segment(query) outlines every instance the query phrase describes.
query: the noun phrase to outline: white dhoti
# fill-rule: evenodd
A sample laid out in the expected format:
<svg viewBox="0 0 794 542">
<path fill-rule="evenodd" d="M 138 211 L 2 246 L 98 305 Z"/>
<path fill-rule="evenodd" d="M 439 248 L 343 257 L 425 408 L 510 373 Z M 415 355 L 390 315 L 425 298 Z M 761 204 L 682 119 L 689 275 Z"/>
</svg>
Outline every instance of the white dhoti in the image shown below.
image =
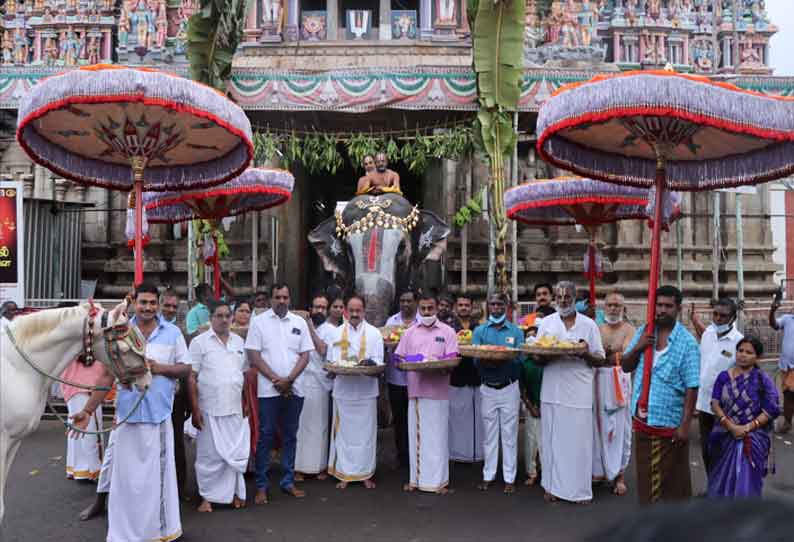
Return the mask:
<svg viewBox="0 0 794 542">
<path fill-rule="evenodd" d="M 341 481 L 349 482 L 354 481 L 362 481 L 370 478 L 374 475 L 376 467 L 377 419 L 377 398 L 350 400 L 335 398 L 333 402 L 334 407 L 333 418 L 333 428 L 330 441 L 328 473 Z"/>
<path fill-rule="evenodd" d="M 99 476 L 102 460 L 102 444 L 101 435 L 84 435 L 79 438 L 71 438 L 67 436 L 66 469 L 67 478 L 79 480 L 95 480 Z M 70 418 L 81 411 L 91 395 L 87 393 L 77 393 L 71 397 L 67 403 L 68 413 Z M 89 420 L 86 431 L 97 431 L 102 429 L 102 409 L 100 405 Z"/>
<path fill-rule="evenodd" d="M 148 541 L 171 542 L 182 535 L 174 454 L 173 428 L 170 416 L 160 424 L 138 423 L 124 423 L 114 431 L 115 437 L 108 506 L 108 531 L 107 542 L 141 542 Z"/>
<path fill-rule="evenodd" d="M 532 416 L 527 410 L 525 417 L 524 438 L 524 455 L 525 471 L 528 476 L 537 476 L 537 458 L 541 448 L 541 419 Z"/>
<path fill-rule="evenodd" d="M 99 473 L 96 493 L 109 493 L 113 464 L 113 455 L 114 451 L 116 430 L 114 429 L 109 434 L 106 448 L 105 448 Z"/>
<path fill-rule="evenodd" d="M 484 433 L 481 410 L 481 395 L 479 387 L 465 386 L 461 387 L 449 386 L 449 448 L 450 460 L 458 462 L 478 462 L 483 460 L 483 437 Z"/>
<path fill-rule="evenodd" d="M 598 368 L 595 379 L 593 439 L 594 445 L 592 479 L 614 481 L 627 467 L 631 457 L 632 423 L 631 414 L 627 404 L 631 396 L 630 375 L 624 373 L 618 368 Z"/>
<path fill-rule="evenodd" d="M 223 416 L 212 416 L 203 412 L 204 429 L 198 432 L 196 443 L 196 459 L 195 463 L 196 477 L 201 497 L 210 502 L 227 504 L 232 502 L 235 495 L 244 501 L 246 497 L 245 481 L 243 475 L 247 465 L 250 452 L 250 427 L 247 419 L 238 414 Z"/>
<path fill-rule="evenodd" d="M 295 471 L 306 474 L 318 474 L 326 471 L 328 466 L 329 434 L 329 390 L 316 380 L 313 375 L 309 375 L 304 381 L 304 402 L 299 421 L 299 427 L 297 435 L 297 443 L 295 463 Z"/>
<path fill-rule="evenodd" d="M 437 492 L 446 487 L 449 482 L 449 446 L 448 442 L 449 412 L 449 401 L 423 398 L 409 399 L 408 412 L 409 460 L 410 464 L 410 486 L 422 491 Z"/>
<path fill-rule="evenodd" d="M 514 382 L 504 388 L 498 390 L 485 385 L 481 386 L 482 402 L 482 415 L 484 430 L 484 457 L 483 480 L 488 482 L 495 480 L 501 441 L 503 481 L 508 484 L 514 484 L 517 470 L 519 408 L 520 398 L 518 382 Z"/>
<path fill-rule="evenodd" d="M 593 424 L 592 409 L 569 407 L 545 402 L 541 402 L 541 465 L 542 473 L 541 484 L 545 491 L 557 498 L 572 502 L 588 501 L 592 499 L 592 446 Z"/>
</svg>

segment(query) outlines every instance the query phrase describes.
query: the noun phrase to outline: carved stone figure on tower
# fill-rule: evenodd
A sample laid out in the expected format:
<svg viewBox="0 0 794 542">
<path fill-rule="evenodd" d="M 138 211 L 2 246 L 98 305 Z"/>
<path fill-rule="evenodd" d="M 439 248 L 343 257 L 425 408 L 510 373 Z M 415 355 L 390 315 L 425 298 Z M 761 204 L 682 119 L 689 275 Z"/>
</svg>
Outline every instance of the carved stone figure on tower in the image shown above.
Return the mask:
<svg viewBox="0 0 794 542">
<path fill-rule="evenodd" d="M 158 3 L 156 22 L 156 36 L 155 43 L 157 47 L 161 49 L 165 47 L 167 36 L 168 22 L 166 10 L 166 0 L 159 0 Z"/>
<path fill-rule="evenodd" d="M 152 47 L 152 41 L 154 37 L 154 31 L 155 15 L 147 4 L 145 0 L 137 0 L 134 8 L 130 15 L 131 34 L 136 40 L 135 45 L 148 49 Z"/>
<path fill-rule="evenodd" d="M 277 33 L 281 33 L 282 7 L 281 0 L 263 0 L 263 22 L 265 27 L 272 29 Z"/>
<path fill-rule="evenodd" d="M 89 39 L 87 57 L 88 55 L 88 64 L 94 64 L 99 63 L 100 57 L 100 48 L 99 39 L 95 36 L 91 36 Z"/>
<path fill-rule="evenodd" d="M 6 30 L 3 35 L 2 49 L 3 65 L 13 65 L 14 61 L 14 43 L 9 30 Z"/>
<path fill-rule="evenodd" d="M 456 0 L 437 0 L 437 11 L 436 26 L 457 26 L 456 11 Z"/>
<path fill-rule="evenodd" d="M 14 63 L 17 65 L 22 65 L 27 64 L 29 56 L 29 42 L 24 28 L 17 28 L 14 35 Z"/>
<path fill-rule="evenodd" d="M 119 47 L 126 48 L 128 44 L 130 28 L 130 18 L 127 1 L 123 0 L 121 4 L 118 26 Z"/>
<path fill-rule="evenodd" d="M 561 33 L 562 46 L 567 47 L 575 47 L 581 45 L 580 38 L 578 16 L 578 9 L 575 0 L 567 0 L 564 6 Z"/>
</svg>

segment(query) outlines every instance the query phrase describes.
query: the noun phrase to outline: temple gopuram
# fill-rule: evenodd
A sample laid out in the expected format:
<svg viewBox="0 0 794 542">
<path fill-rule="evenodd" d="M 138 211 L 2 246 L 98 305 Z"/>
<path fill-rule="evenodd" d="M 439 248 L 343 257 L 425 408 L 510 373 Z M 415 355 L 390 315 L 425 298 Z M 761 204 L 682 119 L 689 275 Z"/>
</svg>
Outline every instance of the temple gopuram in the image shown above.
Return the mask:
<svg viewBox="0 0 794 542">
<path fill-rule="evenodd" d="M 293 200 L 279 209 L 238 218 L 226 224 L 225 239 L 232 252 L 221 265 L 240 294 L 272 282 L 275 275 L 290 282 L 300 303 L 326 278 L 316 255 L 306 241 L 307 233 L 353 195 L 362 170 L 346 156 L 358 141 L 371 137 L 397 143 L 440 134 L 470 122 L 477 109 L 469 20 L 465 0 L 257 0 L 252 3 L 230 82 L 231 94 L 248 113 L 254 127 L 267 141 L 284 143 L 318 134 L 339 138 L 340 165 L 318 168 L 277 151 L 267 158 L 268 165 L 288 167 L 297 178 Z M 2 16 L 2 68 L 0 72 L 0 176 L 23 181 L 28 212 L 28 272 L 44 270 L 66 277 L 55 285 L 29 281 L 28 298 L 78 297 L 81 280 L 96 280 L 96 297 L 121 297 L 132 282 L 133 260 L 124 232 L 126 195 L 101 189 L 76 186 L 31 163 L 13 140 L 18 99 L 46 76 L 76 66 L 97 63 L 144 64 L 186 75 L 185 39 L 187 19 L 201 6 L 194 0 L 5 0 Z M 770 67 L 770 38 L 778 31 L 760 0 L 527 0 L 524 45 L 525 70 L 516 125 L 520 134 L 518 152 L 509 165 L 513 184 L 561 174 L 536 158 L 534 130 L 539 105 L 563 84 L 590 79 L 596 73 L 661 68 L 669 64 L 678 72 L 701 74 L 770 95 L 787 95 L 794 91 L 794 79 L 774 76 Z M 463 156 L 428 156 L 420 168 L 410 153 L 390 152 L 390 168 L 399 173 L 404 196 L 453 224 L 456 212 L 488 185 L 487 165 L 469 151 Z M 582 262 L 588 234 L 571 227 L 517 227 L 517 257 L 507 265 L 518 270 L 518 298 L 527 299 L 535 282 L 570 278 L 583 285 Z M 683 287 L 688 298 L 710 299 L 714 198 L 705 194 L 684 194 L 682 239 L 673 230 L 665 235 L 664 274 L 668 283 L 676 280 L 675 246 L 683 245 Z M 423 270 L 422 281 L 483 297 L 488 261 L 488 224 L 477 217 L 464 227 L 454 227 L 443 259 Z M 651 230 L 636 220 L 602 227 L 599 245 L 606 257 L 601 292 L 618 283 L 628 298 L 645 298 Z M 753 195 L 743 195 L 745 288 L 747 298 L 767 298 L 775 289 L 774 243 L 770 227 L 770 188 L 760 185 Z M 186 293 L 187 252 L 184 227 L 151 226 L 146 254 L 146 275 Z M 736 229 L 732 221 L 735 193 L 723 193 L 720 280 L 724 294 L 736 294 Z M 69 241 L 44 242 L 32 235 L 69 223 Z"/>
</svg>

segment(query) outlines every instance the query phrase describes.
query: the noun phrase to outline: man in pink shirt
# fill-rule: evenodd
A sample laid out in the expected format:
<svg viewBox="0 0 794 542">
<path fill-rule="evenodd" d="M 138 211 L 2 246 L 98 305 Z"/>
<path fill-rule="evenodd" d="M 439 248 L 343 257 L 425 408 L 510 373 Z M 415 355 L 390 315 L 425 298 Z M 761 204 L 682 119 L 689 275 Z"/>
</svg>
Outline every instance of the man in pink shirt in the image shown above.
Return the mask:
<svg viewBox="0 0 794 542">
<path fill-rule="evenodd" d="M 406 492 L 418 490 L 442 494 L 448 493 L 449 473 L 448 421 L 449 417 L 449 371 L 433 372 L 411 372 L 407 374 L 409 403 L 408 412 L 410 482 L 403 487 Z M 406 330 L 394 354 L 407 361 L 428 361 L 445 359 L 458 356 L 458 346 L 456 333 L 452 328 L 437 319 L 437 300 L 433 295 L 423 294 L 419 301 L 419 323 Z"/>
</svg>

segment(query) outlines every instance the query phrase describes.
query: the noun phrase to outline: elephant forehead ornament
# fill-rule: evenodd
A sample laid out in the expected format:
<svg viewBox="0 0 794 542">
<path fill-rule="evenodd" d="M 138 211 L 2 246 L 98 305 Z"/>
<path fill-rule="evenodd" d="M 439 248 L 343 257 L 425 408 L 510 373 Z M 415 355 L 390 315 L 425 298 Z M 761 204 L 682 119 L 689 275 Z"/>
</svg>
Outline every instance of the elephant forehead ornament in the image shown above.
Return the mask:
<svg viewBox="0 0 794 542">
<path fill-rule="evenodd" d="M 383 210 L 391 206 L 391 200 L 378 197 L 369 197 L 368 199 L 355 201 L 355 205 L 361 210 L 369 209 L 367 214 L 349 225 L 345 225 L 342 212 L 338 211 L 335 213 L 336 225 L 336 235 L 340 238 L 345 238 L 351 234 L 363 233 L 374 227 L 385 229 L 397 229 L 407 233 L 411 232 L 419 222 L 420 212 L 417 206 L 413 207 L 411 211 L 406 217 L 400 218 Z"/>
</svg>

